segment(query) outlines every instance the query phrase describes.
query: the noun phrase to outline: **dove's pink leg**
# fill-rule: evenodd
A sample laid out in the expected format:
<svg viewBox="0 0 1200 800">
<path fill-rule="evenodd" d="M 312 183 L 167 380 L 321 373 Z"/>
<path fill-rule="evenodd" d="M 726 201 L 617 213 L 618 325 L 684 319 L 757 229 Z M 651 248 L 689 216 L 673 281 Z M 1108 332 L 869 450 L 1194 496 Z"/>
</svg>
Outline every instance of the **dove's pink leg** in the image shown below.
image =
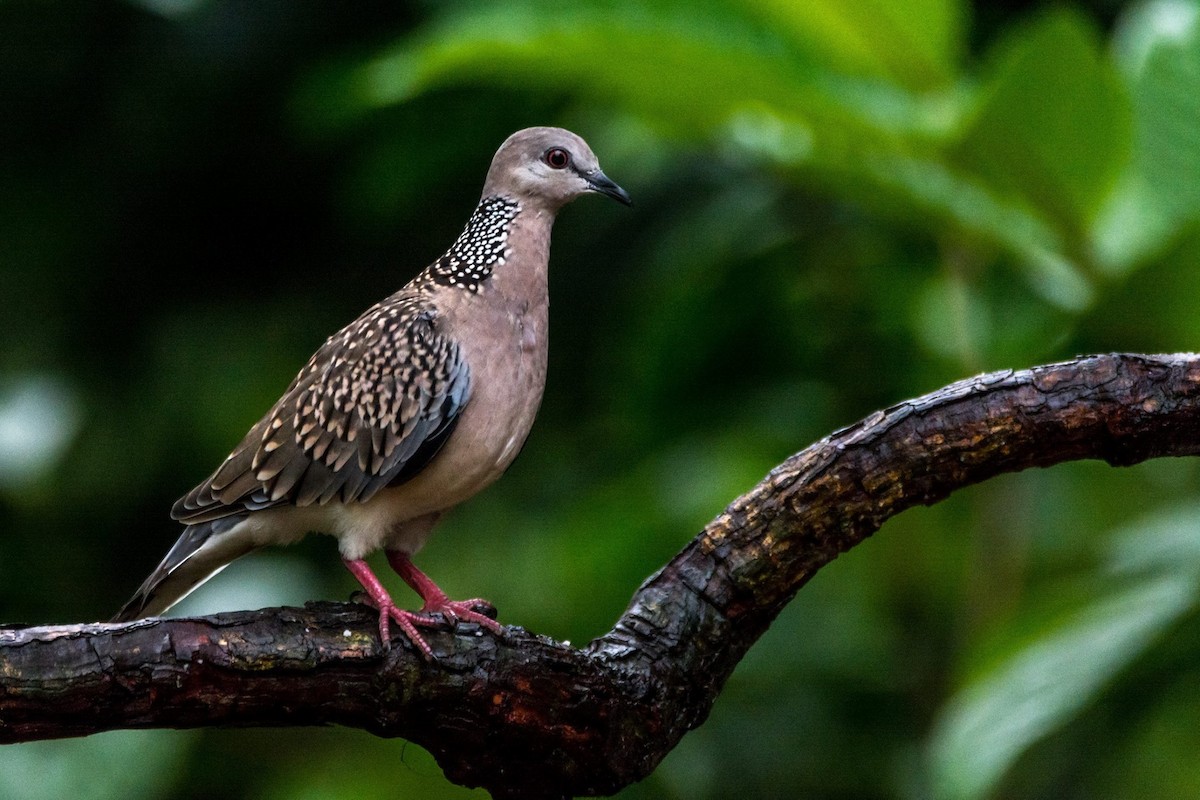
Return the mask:
<svg viewBox="0 0 1200 800">
<path fill-rule="evenodd" d="M 502 633 L 502 626 L 493 619 L 475 610 L 479 606 L 491 606 L 487 601 L 479 598 L 457 601 L 451 601 L 445 593 L 426 575 L 415 566 L 407 554 L 399 551 L 388 550 L 386 553 L 389 563 L 402 578 L 423 600 L 422 614 L 440 613 L 447 621 L 458 620 L 477 623 L 497 634 Z"/>
<path fill-rule="evenodd" d="M 344 559 L 345 565 L 363 587 L 371 603 L 379 612 L 379 634 L 385 647 L 390 648 L 390 622 L 395 621 L 417 648 L 429 658 L 434 658 L 431 648 L 417 630 L 417 626 L 431 627 L 456 620 L 478 623 L 496 633 L 502 633 L 502 627 L 494 620 L 474 610 L 476 606 L 491 605 L 480 599 L 453 601 L 427 576 L 415 567 L 406 554 L 388 550 L 388 560 L 400 575 L 422 598 L 424 604 L 421 612 L 412 612 L 398 608 L 384 587 L 364 560 Z M 436 613 L 443 615 L 439 619 L 429 615 Z"/>
</svg>

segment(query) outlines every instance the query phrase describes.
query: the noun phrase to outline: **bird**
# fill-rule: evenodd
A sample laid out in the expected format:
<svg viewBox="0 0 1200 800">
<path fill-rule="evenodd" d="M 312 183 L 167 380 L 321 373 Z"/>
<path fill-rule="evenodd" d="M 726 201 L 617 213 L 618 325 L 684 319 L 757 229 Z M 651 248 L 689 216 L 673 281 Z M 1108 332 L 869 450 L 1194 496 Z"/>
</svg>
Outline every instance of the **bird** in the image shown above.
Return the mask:
<svg viewBox="0 0 1200 800">
<path fill-rule="evenodd" d="M 443 514 L 495 482 L 516 458 L 533 426 L 547 377 L 548 261 L 552 225 L 560 209 L 579 196 L 595 192 L 632 206 L 629 194 L 605 175 L 589 145 L 580 136 L 558 127 L 534 127 L 515 132 L 497 149 L 486 175 L 480 201 L 451 247 L 398 291 L 373 306 L 324 342 L 270 409 L 209 477 L 175 503 L 170 515 L 184 526 L 179 539 L 113 620 L 120 623 L 161 614 L 237 558 L 265 546 L 289 544 L 314 531 L 336 536 L 342 561 L 364 589 L 366 601 L 378 611 L 378 630 L 383 646 L 390 649 L 392 622 L 429 659 L 434 653 L 417 628 L 470 621 L 501 635 L 501 625 L 478 608 L 491 606 L 481 599 L 453 601 L 412 562 Z M 399 608 L 364 559 L 382 548 L 390 565 L 423 601 L 419 612 Z"/>
</svg>

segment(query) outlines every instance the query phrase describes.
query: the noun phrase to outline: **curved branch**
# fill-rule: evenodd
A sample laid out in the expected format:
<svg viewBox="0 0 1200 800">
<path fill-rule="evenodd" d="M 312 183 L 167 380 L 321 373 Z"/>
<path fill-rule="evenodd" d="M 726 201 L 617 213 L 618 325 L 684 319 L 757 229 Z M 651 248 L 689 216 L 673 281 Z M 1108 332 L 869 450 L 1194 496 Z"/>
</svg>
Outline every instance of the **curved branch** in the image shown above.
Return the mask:
<svg viewBox="0 0 1200 800">
<path fill-rule="evenodd" d="M 789 600 L 821 567 L 871 534 L 886 520 L 912 505 L 936 503 L 956 489 L 1007 472 L 1090 457 L 1125 466 L 1154 457 L 1200 453 L 1200 355 L 1104 355 L 1016 372 L 984 374 L 874 414 L 791 457 L 730 506 L 638 590 L 614 629 L 580 650 L 511 626 L 500 639 L 465 625 L 429 635 L 439 661 L 427 663 L 407 647 L 381 652 L 371 609 L 327 603 L 199 618 L 0 630 L 0 742 L 80 735 L 113 728 L 337 724 L 360 727 L 382 736 L 402 736 L 429 748 L 453 782 L 487 788 L 496 796 L 551 797 L 610 793 L 647 775 L 689 729 L 701 724 L 736 664 Z"/>
</svg>

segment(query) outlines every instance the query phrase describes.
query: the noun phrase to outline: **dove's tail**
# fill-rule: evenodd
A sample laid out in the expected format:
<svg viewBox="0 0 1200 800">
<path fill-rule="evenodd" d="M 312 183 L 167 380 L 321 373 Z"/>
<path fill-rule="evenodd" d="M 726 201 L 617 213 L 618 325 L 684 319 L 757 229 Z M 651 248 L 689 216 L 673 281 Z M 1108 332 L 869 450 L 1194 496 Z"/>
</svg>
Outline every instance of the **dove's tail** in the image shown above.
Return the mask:
<svg viewBox="0 0 1200 800">
<path fill-rule="evenodd" d="M 113 618 L 112 622 L 123 622 L 162 614 L 233 561 L 257 548 L 248 535 L 239 535 L 239 529 L 246 520 L 246 514 L 185 526 L 184 531 L 161 562 L 132 597 Z"/>
</svg>

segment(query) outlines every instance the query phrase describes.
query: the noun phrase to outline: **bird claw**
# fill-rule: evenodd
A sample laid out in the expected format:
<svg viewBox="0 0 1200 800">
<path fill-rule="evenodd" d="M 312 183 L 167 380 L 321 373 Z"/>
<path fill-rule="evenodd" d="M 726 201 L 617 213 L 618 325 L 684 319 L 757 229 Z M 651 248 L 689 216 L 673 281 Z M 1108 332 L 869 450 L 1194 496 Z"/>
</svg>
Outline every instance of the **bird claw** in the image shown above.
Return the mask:
<svg viewBox="0 0 1200 800">
<path fill-rule="evenodd" d="M 476 623 L 496 634 L 502 633 L 503 628 L 494 618 L 496 611 L 494 607 L 485 600 L 477 598 L 467 600 L 455 601 L 445 600 L 435 603 L 426 603 L 420 613 L 424 615 L 441 614 L 446 624 L 452 624 L 456 621 Z M 418 623 L 433 626 L 438 624 L 436 620 L 426 615 L 426 622 Z M 475 610 L 482 607 L 483 612 Z"/>
<path fill-rule="evenodd" d="M 498 635 L 504 630 L 494 619 L 495 609 L 490 603 L 479 598 L 453 602 L 426 576 L 413 566 L 407 554 L 389 552 L 389 561 L 406 582 L 422 597 L 424 604 L 420 612 L 407 611 L 397 607 L 365 562 L 360 559 L 344 559 L 346 566 L 359 581 L 366 593 L 362 600 L 379 611 L 379 636 L 385 649 L 391 649 L 390 622 L 395 621 L 414 645 L 428 660 L 436 660 L 432 649 L 418 631 L 417 626 L 425 627 L 452 626 L 458 621 L 476 623 Z"/>
<path fill-rule="evenodd" d="M 387 650 L 391 649 L 390 632 L 390 621 L 394 620 L 417 649 L 429 660 L 436 660 L 432 649 L 417 630 L 416 625 L 422 622 L 421 615 L 401 609 L 392 604 L 379 607 L 379 631 L 383 646 Z"/>
<path fill-rule="evenodd" d="M 474 610 L 478 607 L 495 614 L 495 608 L 485 600 L 445 601 L 435 605 L 427 605 L 419 612 L 406 611 L 391 603 L 380 605 L 373 602 L 369 597 L 362 598 L 379 611 L 379 632 L 384 649 L 391 650 L 391 621 L 395 622 L 418 650 L 429 660 L 436 660 L 433 650 L 417 629 L 418 625 L 425 628 L 452 627 L 458 622 L 476 623 L 498 635 L 503 633 L 502 626 L 485 613 Z"/>
</svg>

